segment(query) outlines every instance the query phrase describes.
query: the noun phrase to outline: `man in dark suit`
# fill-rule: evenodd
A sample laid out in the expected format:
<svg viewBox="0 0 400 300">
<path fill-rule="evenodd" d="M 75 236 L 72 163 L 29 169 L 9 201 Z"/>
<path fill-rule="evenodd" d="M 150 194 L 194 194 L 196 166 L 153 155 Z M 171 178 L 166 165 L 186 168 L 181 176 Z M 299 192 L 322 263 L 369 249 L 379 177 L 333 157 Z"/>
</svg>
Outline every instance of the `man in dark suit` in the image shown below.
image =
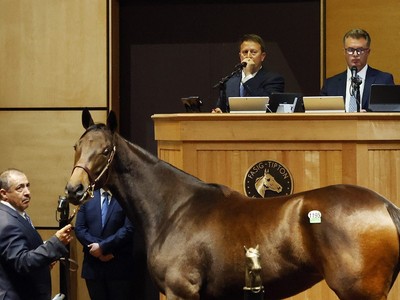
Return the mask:
<svg viewBox="0 0 400 300">
<path fill-rule="evenodd" d="M 239 43 L 239 56 L 241 63 L 237 73 L 230 78 L 222 89 L 216 107 L 212 112 L 230 112 L 228 98 L 236 96 L 269 96 L 274 92 L 284 92 L 284 80 L 283 76 L 277 73 L 267 70 L 262 65 L 267 55 L 264 41 L 260 36 L 253 34 L 246 34 L 241 39 Z"/>
<path fill-rule="evenodd" d="M 370 47 L 371 39 L 369 33 L 362 29 L 352 29 L 345 34 L 343 40 L 345 58 L 347 65 L 347 70 L 327 79 L 326 80 L 321 90 L 321 95 L 328 96 L 344 96 L 345 102 L 346 112 L 355 112 L 351 107 L 350 100 L 353 92 L 351 83 L 352 79 L 351 68 L 356 66 L 357 74 L 361 78 L 360 92 L 360 99 L 362 102 L 362 110 L 368 110 L 369 101 L 371 86 L 373 84 L 394 84 L 394 80 L 392 74 L 375 69 L 371 67 L 367 64 L 368 57 L 371 51 Z"/>
<path fill-rule="evenodd" d="M 0 174 L 0 287 L 0 299 L 5 300 L 47 300 L 51 299 L 51 276 L 50 271 L 56 260 L 57 260 L 68 253 L 66 246 L 72 239 L 71 232 L 73 227 L 69 224 L 55 233 L 56 234 L 44 243 L 41 237 L 33 226 L 28 216 L 25 211 L 29 206 L 31 199 L 29 181 L 24 173 L 15 169 L 8 169 Z"/>
<path fill-rule="evenodd" d="M 127 218 L 123 210 L 116 199 L 112 196 L 110 192 L 102 189 L 94 191 L 94 198 L 90 200 L 81 206 L 76 216 L 75 231 L 77 238 L 83 246 L 84 256 L 82 271 L 82 277 L 85 279 L 89 294 L 92 300 L 123 300 L 134 299 L 133 282 L 133 225 Z"/>
</svg>

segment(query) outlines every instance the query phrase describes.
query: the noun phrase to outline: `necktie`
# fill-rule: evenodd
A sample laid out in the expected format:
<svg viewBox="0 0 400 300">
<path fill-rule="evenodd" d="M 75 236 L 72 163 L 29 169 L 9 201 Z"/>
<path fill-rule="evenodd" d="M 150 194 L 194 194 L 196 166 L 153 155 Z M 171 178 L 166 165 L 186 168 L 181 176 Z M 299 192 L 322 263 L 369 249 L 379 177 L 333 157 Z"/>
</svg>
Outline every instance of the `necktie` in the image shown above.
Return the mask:
<svg viewBox="0 0 400 300">
<path fill-rule="evenodd" d="M 356 97 L 357 93 L 357 89 L 356 88 L 352 86 L 352 83 L 350 86 L 350 95 L 349 104 L 349 108 L 348 112 L 357 112 L 358 107 Z M 356 74 L 357 81 L 361 81 L 361 79 L 358 74 L 357 76 Z"/>
<path fill-rule="evenodd" d="M 240 85 L 240 96 L 243 97 L 246 95 L 246 92 L 243 84 L 241 82 Z"/>
<path fill-rule="evenodd" d="M 23 215 L 24 217 L 29 223 L 33 228 L 34 226 L 29 216 L 25 211 Z"/>
<path fill-rule="evenodd" d="M 355 95 L 350 95 L 349 106 L 349 111 L 347 112 L 357 112 L 357 103 Z"/>
<path fill-rule="evenodd" d="M 102 223 L 103 228 L 104 226 L 106 217 L 108 209 L 109 201 L 109 194 L 106 192 L 104 192 L 103 195 L 103 201 L 101 209 Z"/>
</svg>

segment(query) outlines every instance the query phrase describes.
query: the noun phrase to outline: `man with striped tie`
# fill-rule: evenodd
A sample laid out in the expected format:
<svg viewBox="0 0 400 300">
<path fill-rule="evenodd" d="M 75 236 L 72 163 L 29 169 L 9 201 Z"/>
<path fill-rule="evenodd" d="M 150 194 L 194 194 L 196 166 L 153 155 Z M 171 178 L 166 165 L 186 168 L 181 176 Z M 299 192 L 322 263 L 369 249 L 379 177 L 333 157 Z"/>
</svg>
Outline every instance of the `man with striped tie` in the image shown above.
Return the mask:
<svg viewBox="0 0 400 300">
<path fill-rule="evenodd" d="M 367 64 L 368 58 L 371 51 L 371 37 L 365 30 L 356 28 L 349 31 L 343 37 L 343 49 L 347 67 L 346 71 L 343 72 L 326 79 L 321 90 L 321 95 L 326 96 L 343 96 L 345 101 L 345 106 L 346 112 L 355 112 L 359 103 L 355 102 L 358 97 L 362 105 L 361 111 L 368 111 L 371 84 L 394 84 L 393 75 L 373 68 Z M 356 90 L 354 83 L 355 79 L 360 83 L 356 85 Z M 355 92 L 358 92 L 360 96 L 356 97 Z"/>
<path fill-rule="evenodd" d="M 133 264 L 133 225 L 128 219 L 124 211 L 110 191 L 102 189 L 98 189 L 94 191 L 94 197 L 80 207 L 76 217 L 75 228 L 76 237 L 83 246 L 84 257 L 82 268 L 82 276 L 85 280 L 86 284 L 91 300 L 123 300 L 134 299 Z"/>
<path fill-rule="evenodd" d="M 41 237 L 34 227 L 29 217 L 25 211 L 29 206 L 31 201 L 30 184 L 26 176 L 22 171 L 15 169 L 8 169 L 0 174 L 0 299 L 17 300 L 47 300 L 51 299 L 51 277 L 50 270 L 55 261 L 69 253 L 66 246 L 72 239 L 71 233 L 72 229 L 70 223 L 58 231 L 49 239 L 44 243 Z"/>
</svg>

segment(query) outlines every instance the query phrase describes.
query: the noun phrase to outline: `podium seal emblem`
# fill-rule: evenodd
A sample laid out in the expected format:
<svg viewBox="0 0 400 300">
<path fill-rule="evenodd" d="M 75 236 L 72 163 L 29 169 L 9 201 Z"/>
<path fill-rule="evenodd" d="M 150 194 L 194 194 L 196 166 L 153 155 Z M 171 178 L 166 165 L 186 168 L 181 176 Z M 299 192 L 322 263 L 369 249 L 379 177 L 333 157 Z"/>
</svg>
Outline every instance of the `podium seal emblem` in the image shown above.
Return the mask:
<svg viewBox="0 0 400 300">
<path fill-rule="evenodd" d="M 276 161 L 270 160 L 264 160 L 256 163 L 249 168 L 245 175 L 244 182 L 244 191 L 247 196 L 257 198 L 264 198 L 292 194 L 293 190 L 293 181 L 292 176 L 288 169 L 282 164 Z"/>
</svg>

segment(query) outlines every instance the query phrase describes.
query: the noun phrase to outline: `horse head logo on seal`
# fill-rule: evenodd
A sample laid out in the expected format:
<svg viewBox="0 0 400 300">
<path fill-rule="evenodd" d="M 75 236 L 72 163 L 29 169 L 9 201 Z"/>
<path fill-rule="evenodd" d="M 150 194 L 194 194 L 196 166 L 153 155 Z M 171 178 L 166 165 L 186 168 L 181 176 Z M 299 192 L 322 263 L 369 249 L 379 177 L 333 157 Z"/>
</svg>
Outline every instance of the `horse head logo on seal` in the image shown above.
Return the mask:
<svg viewBox="0 0 400 300">
<path fill-rule="evenodd" d="M 292 194 L 293 190 L 293 182 L 292 177 L 289 171 L 285 166 L 278 162 L 269 160 L 267 161 L 261 161 L 251 166 L 245 176 L 244 185 L 244 191 L 248 197 L 265 198 L 275 196 Z"/>
<path fill-rule="evenodd" d="M 255 187 L 258 193 L 261 197 L 265 197 L 266 190 L 270 190 L 279 193 L 282 191 L 282 187 L 269 172 L 269 170 L 265 169 L 264 168 L 264 172 L 263 176 L 259 177 L 255 180 Z"/>
</svg>

